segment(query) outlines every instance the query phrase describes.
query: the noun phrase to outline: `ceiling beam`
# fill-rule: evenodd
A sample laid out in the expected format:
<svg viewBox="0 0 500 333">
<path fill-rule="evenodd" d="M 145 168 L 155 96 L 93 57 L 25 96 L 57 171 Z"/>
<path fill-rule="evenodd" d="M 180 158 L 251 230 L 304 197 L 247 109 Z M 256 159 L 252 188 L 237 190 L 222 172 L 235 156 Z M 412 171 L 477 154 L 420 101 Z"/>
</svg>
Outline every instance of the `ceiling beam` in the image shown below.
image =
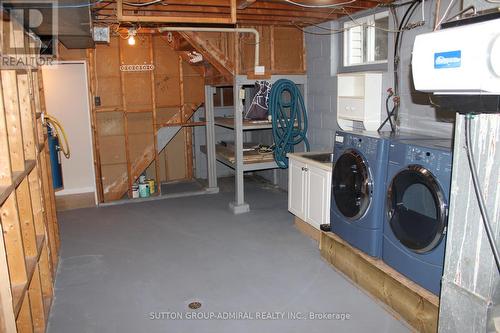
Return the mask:
<svg viewBox="0 0 500 333">
<path fill-rule="evenodd" d="M 240 10 L 245 9 L 257 1 L 255 0 L 238 0 L 237 3 L 237 10 L 238 8 Z"/>
</svg>

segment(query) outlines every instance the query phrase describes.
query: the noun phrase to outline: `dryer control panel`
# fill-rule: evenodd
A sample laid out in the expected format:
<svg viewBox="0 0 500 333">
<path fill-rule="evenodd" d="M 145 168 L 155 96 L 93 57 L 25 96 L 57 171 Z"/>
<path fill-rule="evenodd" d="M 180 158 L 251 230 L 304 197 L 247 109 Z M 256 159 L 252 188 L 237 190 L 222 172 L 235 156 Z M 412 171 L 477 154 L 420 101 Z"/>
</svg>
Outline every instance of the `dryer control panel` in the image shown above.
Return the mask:
<svg viewBox="0 0 500 333">
<path fill-rule="evenodd" d="M 452 156 L 451 151 L 444 151 L 422 147 L 412 145 L 408 145 L 406 148 L 406 164 L 416 164 L 421 165 L 428 169 L 433 170 L 436 172 L 444 171 L 442 172 L 450 172 L 452 167 Z"/>
</svg>

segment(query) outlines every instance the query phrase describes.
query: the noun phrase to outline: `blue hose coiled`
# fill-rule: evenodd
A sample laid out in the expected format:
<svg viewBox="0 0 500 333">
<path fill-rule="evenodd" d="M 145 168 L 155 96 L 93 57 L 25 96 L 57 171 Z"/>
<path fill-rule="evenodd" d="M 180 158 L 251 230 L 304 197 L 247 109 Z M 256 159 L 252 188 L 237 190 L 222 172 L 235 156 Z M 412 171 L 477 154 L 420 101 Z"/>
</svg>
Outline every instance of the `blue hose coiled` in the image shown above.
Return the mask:
<svg viewBox="0 0 500 333">
<path fill-rule="evenodd" d="M 309 142 L 306 137 L 308 124 L 307 113 L 302 95 L 300 91 L 292 81 L 285 79 L 280 79 L 273 84 L 269 96 L 269 112 L 272 117 L 272 130 L 275 147 L 274 154 L 275 161 L 280 168 L 288 168 L 288 159 L 286 155 L 294 150 L 294 146 L 304 141 L 306 152 L 310 150 Z"/>
</svg>

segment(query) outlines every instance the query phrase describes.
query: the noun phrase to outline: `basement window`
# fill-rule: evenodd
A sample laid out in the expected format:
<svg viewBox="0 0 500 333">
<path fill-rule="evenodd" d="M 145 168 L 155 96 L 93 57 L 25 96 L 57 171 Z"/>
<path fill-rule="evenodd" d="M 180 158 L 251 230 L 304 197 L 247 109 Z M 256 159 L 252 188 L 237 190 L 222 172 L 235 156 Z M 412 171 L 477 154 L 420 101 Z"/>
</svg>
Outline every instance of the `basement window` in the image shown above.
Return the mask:
<svg viewBox="0 0 500 333">
<path fill-rule="evenodd" d="M 386 11 L 352 19 L 344 23 L 342 28 L 346 29 L 343 34 L 343 66 L 345 67 L 387 63 L 388 49 L 388 32 L 386 31 L 389 27 L 389 21 L 388 12 Z"/>
</svg>

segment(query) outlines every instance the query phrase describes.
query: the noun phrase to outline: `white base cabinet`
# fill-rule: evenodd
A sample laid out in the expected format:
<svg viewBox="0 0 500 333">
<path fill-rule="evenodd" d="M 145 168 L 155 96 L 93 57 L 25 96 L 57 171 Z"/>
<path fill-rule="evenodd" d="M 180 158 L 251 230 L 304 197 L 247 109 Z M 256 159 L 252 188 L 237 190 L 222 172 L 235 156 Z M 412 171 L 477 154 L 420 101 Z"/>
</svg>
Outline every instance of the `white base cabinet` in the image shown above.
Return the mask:
<svg viewBox="0 0 500 333">
<path fill-rule="evenodd" d="M 299 160 L 290 156 L 289 165 L 288 207 L 289 211 L 296 216 L 318 229 L 319 229 L 321 224 L 330 224 L 330 219 L 331 178 L 332 173 L 330 168 L 320 167 L 313 161 L 307 163 L 305 156 Z"/>
</svg>

